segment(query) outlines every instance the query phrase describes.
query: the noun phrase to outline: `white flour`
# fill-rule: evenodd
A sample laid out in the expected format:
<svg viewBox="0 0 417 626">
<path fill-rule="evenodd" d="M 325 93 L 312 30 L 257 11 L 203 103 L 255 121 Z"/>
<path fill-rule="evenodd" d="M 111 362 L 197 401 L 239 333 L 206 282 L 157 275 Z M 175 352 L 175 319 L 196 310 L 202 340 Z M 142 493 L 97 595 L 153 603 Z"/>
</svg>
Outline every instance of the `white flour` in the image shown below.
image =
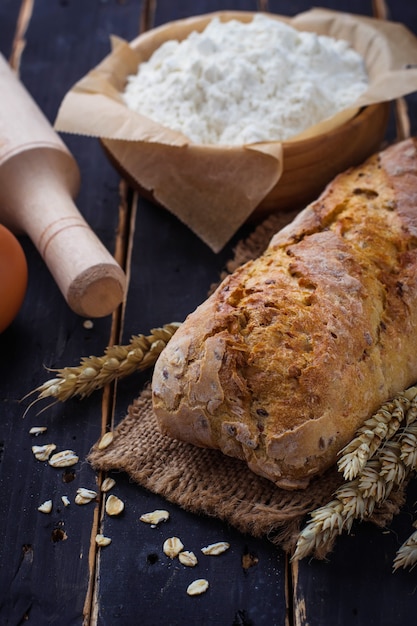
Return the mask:
<svg viewBox="0 0 417 626">
<path fill-rule="evenodd" d="M 249 23 L 245 24 L 234 20 L 224 23 L 214 18 L 200 35 L 193 31 L 185 41 L 168 41 L 155 51 L 149 61 L 139 65 L 137 76 L 130 76 L 123 96 L 128 107 L 170 128 L 181 132 L 195 143 L 237 145 L 261 141 L 284 140 L 331 116 L 352 104 L 369 85 L 362 57 L 351 48 L 347 42 L 306 32 L 300 32 L 283 23 L 259 14 Z"/>
</svg>

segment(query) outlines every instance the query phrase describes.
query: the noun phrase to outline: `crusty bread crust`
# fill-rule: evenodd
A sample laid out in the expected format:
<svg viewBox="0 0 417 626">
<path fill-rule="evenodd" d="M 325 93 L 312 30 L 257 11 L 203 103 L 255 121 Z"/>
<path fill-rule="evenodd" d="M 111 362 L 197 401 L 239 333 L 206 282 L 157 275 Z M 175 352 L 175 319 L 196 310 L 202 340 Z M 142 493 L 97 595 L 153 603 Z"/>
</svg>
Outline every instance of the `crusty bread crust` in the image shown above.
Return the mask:
<svg viewBox="0 0 417 626">
<path fill-rule="evenodd" d="M 417 380 L 417 140 L 410 139 L 393 146 L 337 177 L 316 202 L 307 207 L 292 223 L 274 236 L 266 252 L 258 259 L 248 263 L 226 278 L 212 296 L 187 318 L 158 359 L 153 376 L 153 406 L 161 430 L 169 436 L 201 446 L 217 448 L 229 455 L 245 460 L 253 471 L 270 479 L 280 487 L 291 489 L 305 487 L 312 476 L 333 465 L 341 448 L 352 439 L 356 430 L 382 403 Z"/>
</svg>

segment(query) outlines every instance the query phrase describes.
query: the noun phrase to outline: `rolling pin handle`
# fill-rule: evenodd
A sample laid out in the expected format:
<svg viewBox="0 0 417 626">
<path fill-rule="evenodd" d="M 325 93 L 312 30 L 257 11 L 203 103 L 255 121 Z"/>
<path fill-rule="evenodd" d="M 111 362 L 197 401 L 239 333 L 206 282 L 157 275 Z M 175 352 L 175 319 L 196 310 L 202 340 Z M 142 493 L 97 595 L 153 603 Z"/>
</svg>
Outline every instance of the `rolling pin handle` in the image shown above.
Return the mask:
<svg viewBox="0 0 417 626">
<path fill-rule="evenodd" d="M 29 235 L 48 267 L 67 302 L 74 312 L 85 317 L 102 317 L 112 313 L 123 300 L 125 294 L 126 280 L 124 272 L 93 232 L 74 204 L 70 191 L 74 192 L 78 183 L 78 169 L 72 157 L 64 151 L 45 148 L 26 149 L 5 162 L 0 169 L 0 200 L 2 219 L 6 226 L 17 232 L 22 231 Z"/>
</svg>

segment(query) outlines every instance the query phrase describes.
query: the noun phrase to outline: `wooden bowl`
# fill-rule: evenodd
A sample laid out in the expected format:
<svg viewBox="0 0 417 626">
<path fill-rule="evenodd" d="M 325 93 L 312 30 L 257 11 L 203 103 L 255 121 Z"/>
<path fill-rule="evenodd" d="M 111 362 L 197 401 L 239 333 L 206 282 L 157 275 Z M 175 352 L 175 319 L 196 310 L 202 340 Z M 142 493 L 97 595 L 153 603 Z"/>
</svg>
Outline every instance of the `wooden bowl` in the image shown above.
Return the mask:
<svg viewBox="0 0 417 626">
<path fill-rule="evenodd" d="M 385 102 L 363 108 L 355 117 L 331 131 L 305 140 L 283 143 L 284 155 L 284 170 L 279 182 L 256 208 L 253 217 L 258 218 L 274 211 L 302 207 L 314 200 L 335 176 L 351 166 L 359 165 L 368 157 L 379 150 L 386 131 L 389 117 L 390 105 Z"/>
<path fill-rule="evenodd" d="M 280 180 L 255 208 L 248 221 L 257 220 L 273 212 L 301 208 L 318 197 L 326 185 L 339 173 L 354 165 L 358 165 L 379 149 L 386 131 L 389 115 L 389 103 L 386 102 L 362 108 L 354 117 L 329 131 L 304 139 L 283 142 L 284 166 Z M 138 52 L 142 61 L 146 61 L 159 46 L 169 39 L 181 40 L 187 37 L 192 30 L 202 31 L 215 14 L 223 21 L 234 19 L 250 21 L 255 13 L 224 11 L 172 22 L 142 34 L 129 44 Z M 125 178 L 143 195 L 157 204 L 151 190 L 143 188 L 127 167 L 123 167 L 118 160 L 117 142 L 101 142 L 108 157 Z M 235 148 L 238 152 L 242 147 L 224 148 L 220 146 L 209 146 L 212 153 L 229 149 L 229 155 Z M 194 155 L 198 158 L 199 153 L 196 149 L 187 161 L 193 163 Z M 204 180 L 198 180 L 195 185 L 204 187 Z M 193 151 L 193 144 L 183 149 Z M 287 20 L 281 16 L 274 15 L 278 19 Z M 256 178 L 256 170 L 252 174 Z"/>
</svg>

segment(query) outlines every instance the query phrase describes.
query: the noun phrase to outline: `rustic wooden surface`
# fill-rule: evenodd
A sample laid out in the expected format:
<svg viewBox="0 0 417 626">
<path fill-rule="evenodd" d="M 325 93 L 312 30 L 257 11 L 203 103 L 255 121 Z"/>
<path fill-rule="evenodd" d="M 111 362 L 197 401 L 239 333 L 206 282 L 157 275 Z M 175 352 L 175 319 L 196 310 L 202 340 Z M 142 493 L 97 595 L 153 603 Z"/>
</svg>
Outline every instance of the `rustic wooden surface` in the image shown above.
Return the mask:
<svg viewBox="0 0 417 626">
<path fill-rule="evenodd" d="M 15 626 L 25 623 L 37 625 L 192 625 L 259 626 L 386 625 L 415 623 L 417 572 L 392 574 L 392 559 L 401 542 L 410 534 L 417 495 L 416 485 L 410 485 L 407 505 L 388 529 L 382 530 L 364 524 L 355 528 L 354 536 L 342 536 L 328 560 L 289 564 L 287 557 L 268 542 L 242 535 L 218 521 L 195 516 L 170 505 L 169 534 L 182 536 L 191 550 L 218 539 L 229 541 L 232 549 L 220 559 L 208 560 L 199 567 L 198 576 L 210 578 L 210 593 L 190 599 L 184 589 L 196 574 L 165 558 L 160 547 L 168 528 L 151 529 L 137 521 L 141 513 L 168 505 L 162 499 L 136 486 L 123 474 L 116 475 L 116 492 L 127 504 L 123 516 L 102 522 L 101 503 L 64 508 L 59 499 L 65 494 L 72 500 L 78 486 L 95 488 L 96 475 L 84 459 L 105 428 L 123 418 L 127 407 L 148 379 L 146 374 L 134 376 L 85 400 L 53 405 L 40 414 L 35 406 L 23 417 L 27 403 L 21 397 L 50 377 L 46 369 L 78 364 L 82 355 L 101 354 L 109 342 L 126 342 L 131 335 L 174 320 L 180 320 L 203 300 L 211 283 L 218 277 L 237 240 L 248 231 L 243 229 L 221 253 L 216 255 L 166 211 L 156 208 L 132 192 L 105 158 L 97 140 L 67 135 L 64 139 L 80 165 L 82 184 L 77 206 L 107 247 L 129 270 L 130 283 L 126 306 L 112 317 L 96 320 L 91 330 L 84 327 L 83 320 L 70 311 L 30 240 L 21 238 L 29 262 L 29 288 L 20 315 L 0 339 L 0 624 Z M 314 6 L 302 0 L 239 1 L 165 0 L 2 0 L 0 4 L 0 52 L 17 67 L 22 81 L 52 123 L 65 92 L 108 53 L 110 34 L 133 40 L 139 31 L 177 18 L 222 9 L 263 10 L 292 15 Z M 407 1 L 335 0 L 318 3 L 322 6 L 402 21 L 417 34 L 417 4 Z M 57 470 L 33 459 L 31 445 L 54 441 L 59 449 L 72 448 L 79 454 L 81 462 L 71 470 Z M 394 108 L 386 140 L 417 132 L 417 100 L 414 93 Z M 99 552 L 93 540 L 99 528 L 113 539 L 112 545 Z M 38 504 L 51 497 L 55 507 L 49 516 L 37 512 Z M 28 432 L 32 425 L 47 425 L 47 434 L 35 439 Z M 258 562 L 248 569 L 242 566 L 243 555 L 253 556 Z"/>
</svg>

